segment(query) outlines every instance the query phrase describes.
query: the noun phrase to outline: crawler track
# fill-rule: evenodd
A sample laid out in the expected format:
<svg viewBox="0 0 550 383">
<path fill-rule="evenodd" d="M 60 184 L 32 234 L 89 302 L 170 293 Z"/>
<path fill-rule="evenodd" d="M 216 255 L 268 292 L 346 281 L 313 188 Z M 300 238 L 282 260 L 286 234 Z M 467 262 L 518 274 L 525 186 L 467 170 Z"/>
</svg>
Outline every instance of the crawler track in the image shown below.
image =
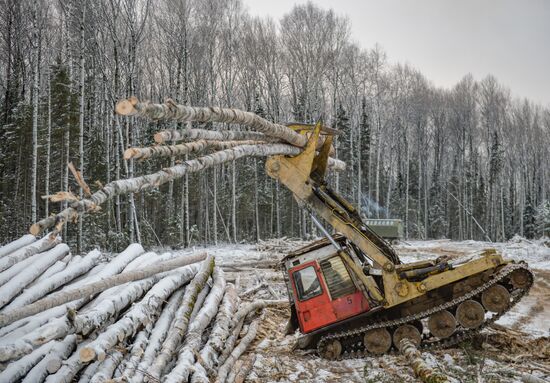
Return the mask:
<svg viewBox="0 0 550 383">
<path fill-rule="evenodd" d="M 459 326 L 451 337 L 440 339 L 436 339 L 423 337 L 420 348 L 425 349 L 432 349 L 448 347 L 470 338 L 484 328 L 497 320 L 519 302 L 523 296 L 527 294 L 533 283 L 534 279 L 533 273 L 524 262 L 507 264 L 496 273 L 491 280 L 478 287 L 466 294 L 428 310 L 397 319 L 377 322 L 358 328 L 325 335 L 318 342 L 317 346 L 318 354 L 328 359 L 338 359 L 356 358 L 371 355 L 365 348 L 363 344 L 363 337 L 366 332 L 373 329 L 386 328 L 391 334 L 398 325 L 412 324 L 442 310 L 452 310 L 461 303 L 469 299 L 478 299 L 485 290 L 498 283 L 505 282 L 512 272 L 521 269 L 527 271 L 530 278 L 528 285 L 523 288 L 515 288 L 511 286 L 507 289 L 511 292 L 511 300 L 508 309 L 501 313 L 492 313 L 491 317 L 486 319 L 480 326 L 474 329 L 469 329 Z M 338 357 L 332 358 L 327 357 L 327 345 L 334 340 L 338 340 L 342 345 L 342 352 Z M 390 353 L 396 351 L 395 347 L 391 347 Z"/>
</svg>

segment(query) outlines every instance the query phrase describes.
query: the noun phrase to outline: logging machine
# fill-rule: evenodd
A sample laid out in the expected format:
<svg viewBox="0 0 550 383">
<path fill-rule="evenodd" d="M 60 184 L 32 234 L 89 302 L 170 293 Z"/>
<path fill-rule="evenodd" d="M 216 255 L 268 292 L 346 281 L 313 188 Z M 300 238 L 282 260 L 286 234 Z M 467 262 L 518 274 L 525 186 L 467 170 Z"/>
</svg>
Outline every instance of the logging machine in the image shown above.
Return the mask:
<svg viewBox="0 0 550 383">
<path fill-rule="evenodd" d="M 318 125 L 293 124 L 288 126 L 299 133 L 308 135 L 309 139 L 304 151 L 295 157 L 281 156 L 270 157 L 265 164 L 268 174 L 291 190 L 299 204 L 311 214 L 313 221 L 326 238 L 290 253 L 281 261 L 291 306 L 291 315 L 288 330 L 293 331 L 299 328 L 303 335 L 296 345 L 301 348 L 316 348 L 320 355 L 330 360 L 366 354 L 384 354 L 394 347 L 399 348 L 401 339 L 408 338 L 416 345 L 425 348 L 451 345 L 467 338 L 497 319 L 521 299 L 529 290 L 533 282 L 533 275 L 526 263 L 506 260 L 492 248 L 469 258 L 452 260 L 447 257 L 403 264 L 393 248 L 364 223 L 356 209 L 340 195 L 328 186 L 325 176 L 335 130 Z M 318 219 L 322 219 L 333 227 L 336 233 L 331 235 Z"/>
</svg>

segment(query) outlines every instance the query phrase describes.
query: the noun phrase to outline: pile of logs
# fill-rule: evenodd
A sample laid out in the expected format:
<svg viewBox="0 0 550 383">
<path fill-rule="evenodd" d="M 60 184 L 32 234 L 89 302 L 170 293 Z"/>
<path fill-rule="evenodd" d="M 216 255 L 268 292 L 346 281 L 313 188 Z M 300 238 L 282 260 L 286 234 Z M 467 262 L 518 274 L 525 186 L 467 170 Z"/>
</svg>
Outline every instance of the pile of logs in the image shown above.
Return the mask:
<svg viewBox="0 0 550 383">
<path fill-rule="evenodd" d="M 0 248 L 0 382 L 106 382 L 229 382 L 241 375 L 235 368 L 253 364 L 253 356 L 238 360 L 255 338 L 263 307 L 285 303 L 281 300 L 241 302 L 234 285 L 226 282 L 223 271 L 207 253 L 146 253 L 140 244 L 133 244 L 117 255 L 106 255 L 95 249 L 84 256 L 73 256 L 57 234 L 49 234 L 40 239 L 29 234 Z"/>
<path fill-rule="evenodd" d="M 212 130 L 188 128 L 181 130 L 162 130 L 153 136 L 158 145 L 144 148 L 136 147 L 127 149 L 123 155 L 126 160 L 142 160 L 160 157 L 174 158 L 192 155 L 198 156 L 150 174 L 111 182 L 92 193 L 82 177 L 76 170 L 71 169 L 81 188 L 85 191 L 86 198 L 80 200 L 69 192 L 62 192 L 46 197 L 54 201 L 67 201 L 68 207 L 57 214 L 43 219 L 33 224 L 30 229 L 31 234 L 36 235 L 55 226 L 57 232 L 65 222 L 76 220 L 80 215 L 97 211 L 102 204 L 118 195 L 138 192 L 148 189 L 155 188 L 191 173 L 203 171 L 208 168 L 247 157 L 267 157 L 277 155 L 295 156 L 301 153 L 308 141 L 308 137 L 293 130 L 287 126 L 271 122 L 253 113 L 240 110 L 212 107 L 195 107 L 175 104 L 171 99 L 162 104 L 154 104 L 140 101 L 134 96 L 117 104 L 116 111 L 119 115 L 128 116 L 135 115 L 155 121 L 159 120 L 176 122 L 221 123 L 231 126 L 242 126 L 249 130 Z M 340 171 L 345 169 L 345 163 L 330 156 L 327 166 L 329 170 Z M 319 150 L 324 141 L 323 135 L 317 144 Z M 179 140 L 184 142 L 176 145 Z M 333 155 L 334 149 L 329 154 Z"/>
</svg>

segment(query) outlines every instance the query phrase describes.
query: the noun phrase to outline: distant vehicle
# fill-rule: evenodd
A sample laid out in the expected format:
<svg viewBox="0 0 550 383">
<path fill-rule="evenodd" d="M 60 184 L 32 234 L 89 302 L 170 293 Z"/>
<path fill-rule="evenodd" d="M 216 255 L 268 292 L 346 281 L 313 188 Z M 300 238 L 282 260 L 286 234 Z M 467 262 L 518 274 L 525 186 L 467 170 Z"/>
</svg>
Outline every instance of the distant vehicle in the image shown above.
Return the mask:
<svg viewBox="0 0 550 383">
<path fill-rule="evenodd" d="M 402 220 L 398 219 L 366 219 L 364 222 L 368 225 L 371 230 L 381 237 L 385 239 L 391 241 L 395 241 L 403 239 L 403 224 Z"/>
</svg>

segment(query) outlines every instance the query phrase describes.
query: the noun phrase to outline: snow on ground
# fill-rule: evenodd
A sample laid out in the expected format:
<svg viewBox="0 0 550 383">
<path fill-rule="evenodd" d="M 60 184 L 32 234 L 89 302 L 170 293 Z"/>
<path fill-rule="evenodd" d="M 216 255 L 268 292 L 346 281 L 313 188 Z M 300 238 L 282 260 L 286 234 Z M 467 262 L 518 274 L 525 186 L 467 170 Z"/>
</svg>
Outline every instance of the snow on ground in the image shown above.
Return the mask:
<svg viewBox="0 0 550 383">
<path fill-rule="evenodd" d="M 404 262 L 435 258 L 444 255 L 459 257 L 475 254 L 489 248 L 495 248 L 507 258 L 527 261 L 536 273 L 535 283 L 528 296 L 497 322 L 519 335 L 515 337 L 492 330 L 484 330 L 484 337 L 491 340 L 480 350 L 466 346 L 434 352 L 425 358 L 442 367 L 449 374 L 456 377 L 455 381 L 476 381 L 480 374 L 487 376 L 488 381 L 515 382 L 520 380 L 512 370 L 520 370 L 538 377 L 548 377 L 550 369 L 548 342 L 550 323 L 550 306 L 545 304 L 550 293 L 550 254 L 549 241 L 528 241 L 518 237 L 508 242 L 494 243 L 475 241 L 455 241 L 443 240 L 402 242 L 395 247 Z M 399 355 L 388 355 L 378 358 L 354 359 L 339 361 L 328 361 L 320 358 L 312 352 L 291 350 L 298 335 L 284 336 L 284 328 L 289 315 L 286 308 L 269 308 L 251 351 L 258 355 L 253 369 L 247 380 L 251 382 L 332 382 L 336 381 L 357 382 L 414 382 L 410 368 Z M 277 268 L 278 263 L 287 253 L 308 243 L 294 240 L 280 239 L 257 244 L 220 245 L 206 248 L 226 270 L 228 280 L 239 281 L 241 293 L 266 281 L 280 298 L 286 298 L 287 294 L 281 270 Z M 542 370 L 526 370 L 521 361 L 526 355 L 537 364 L 542 360 Z M 274 299 L 267 289 L 261 289 L 253 298 Z M 503 354 L 501 350 L 515 350 L 511 360 L 508 352 Z M 191 252 L 199 248 L 184 250 Z"/>
</svg>

